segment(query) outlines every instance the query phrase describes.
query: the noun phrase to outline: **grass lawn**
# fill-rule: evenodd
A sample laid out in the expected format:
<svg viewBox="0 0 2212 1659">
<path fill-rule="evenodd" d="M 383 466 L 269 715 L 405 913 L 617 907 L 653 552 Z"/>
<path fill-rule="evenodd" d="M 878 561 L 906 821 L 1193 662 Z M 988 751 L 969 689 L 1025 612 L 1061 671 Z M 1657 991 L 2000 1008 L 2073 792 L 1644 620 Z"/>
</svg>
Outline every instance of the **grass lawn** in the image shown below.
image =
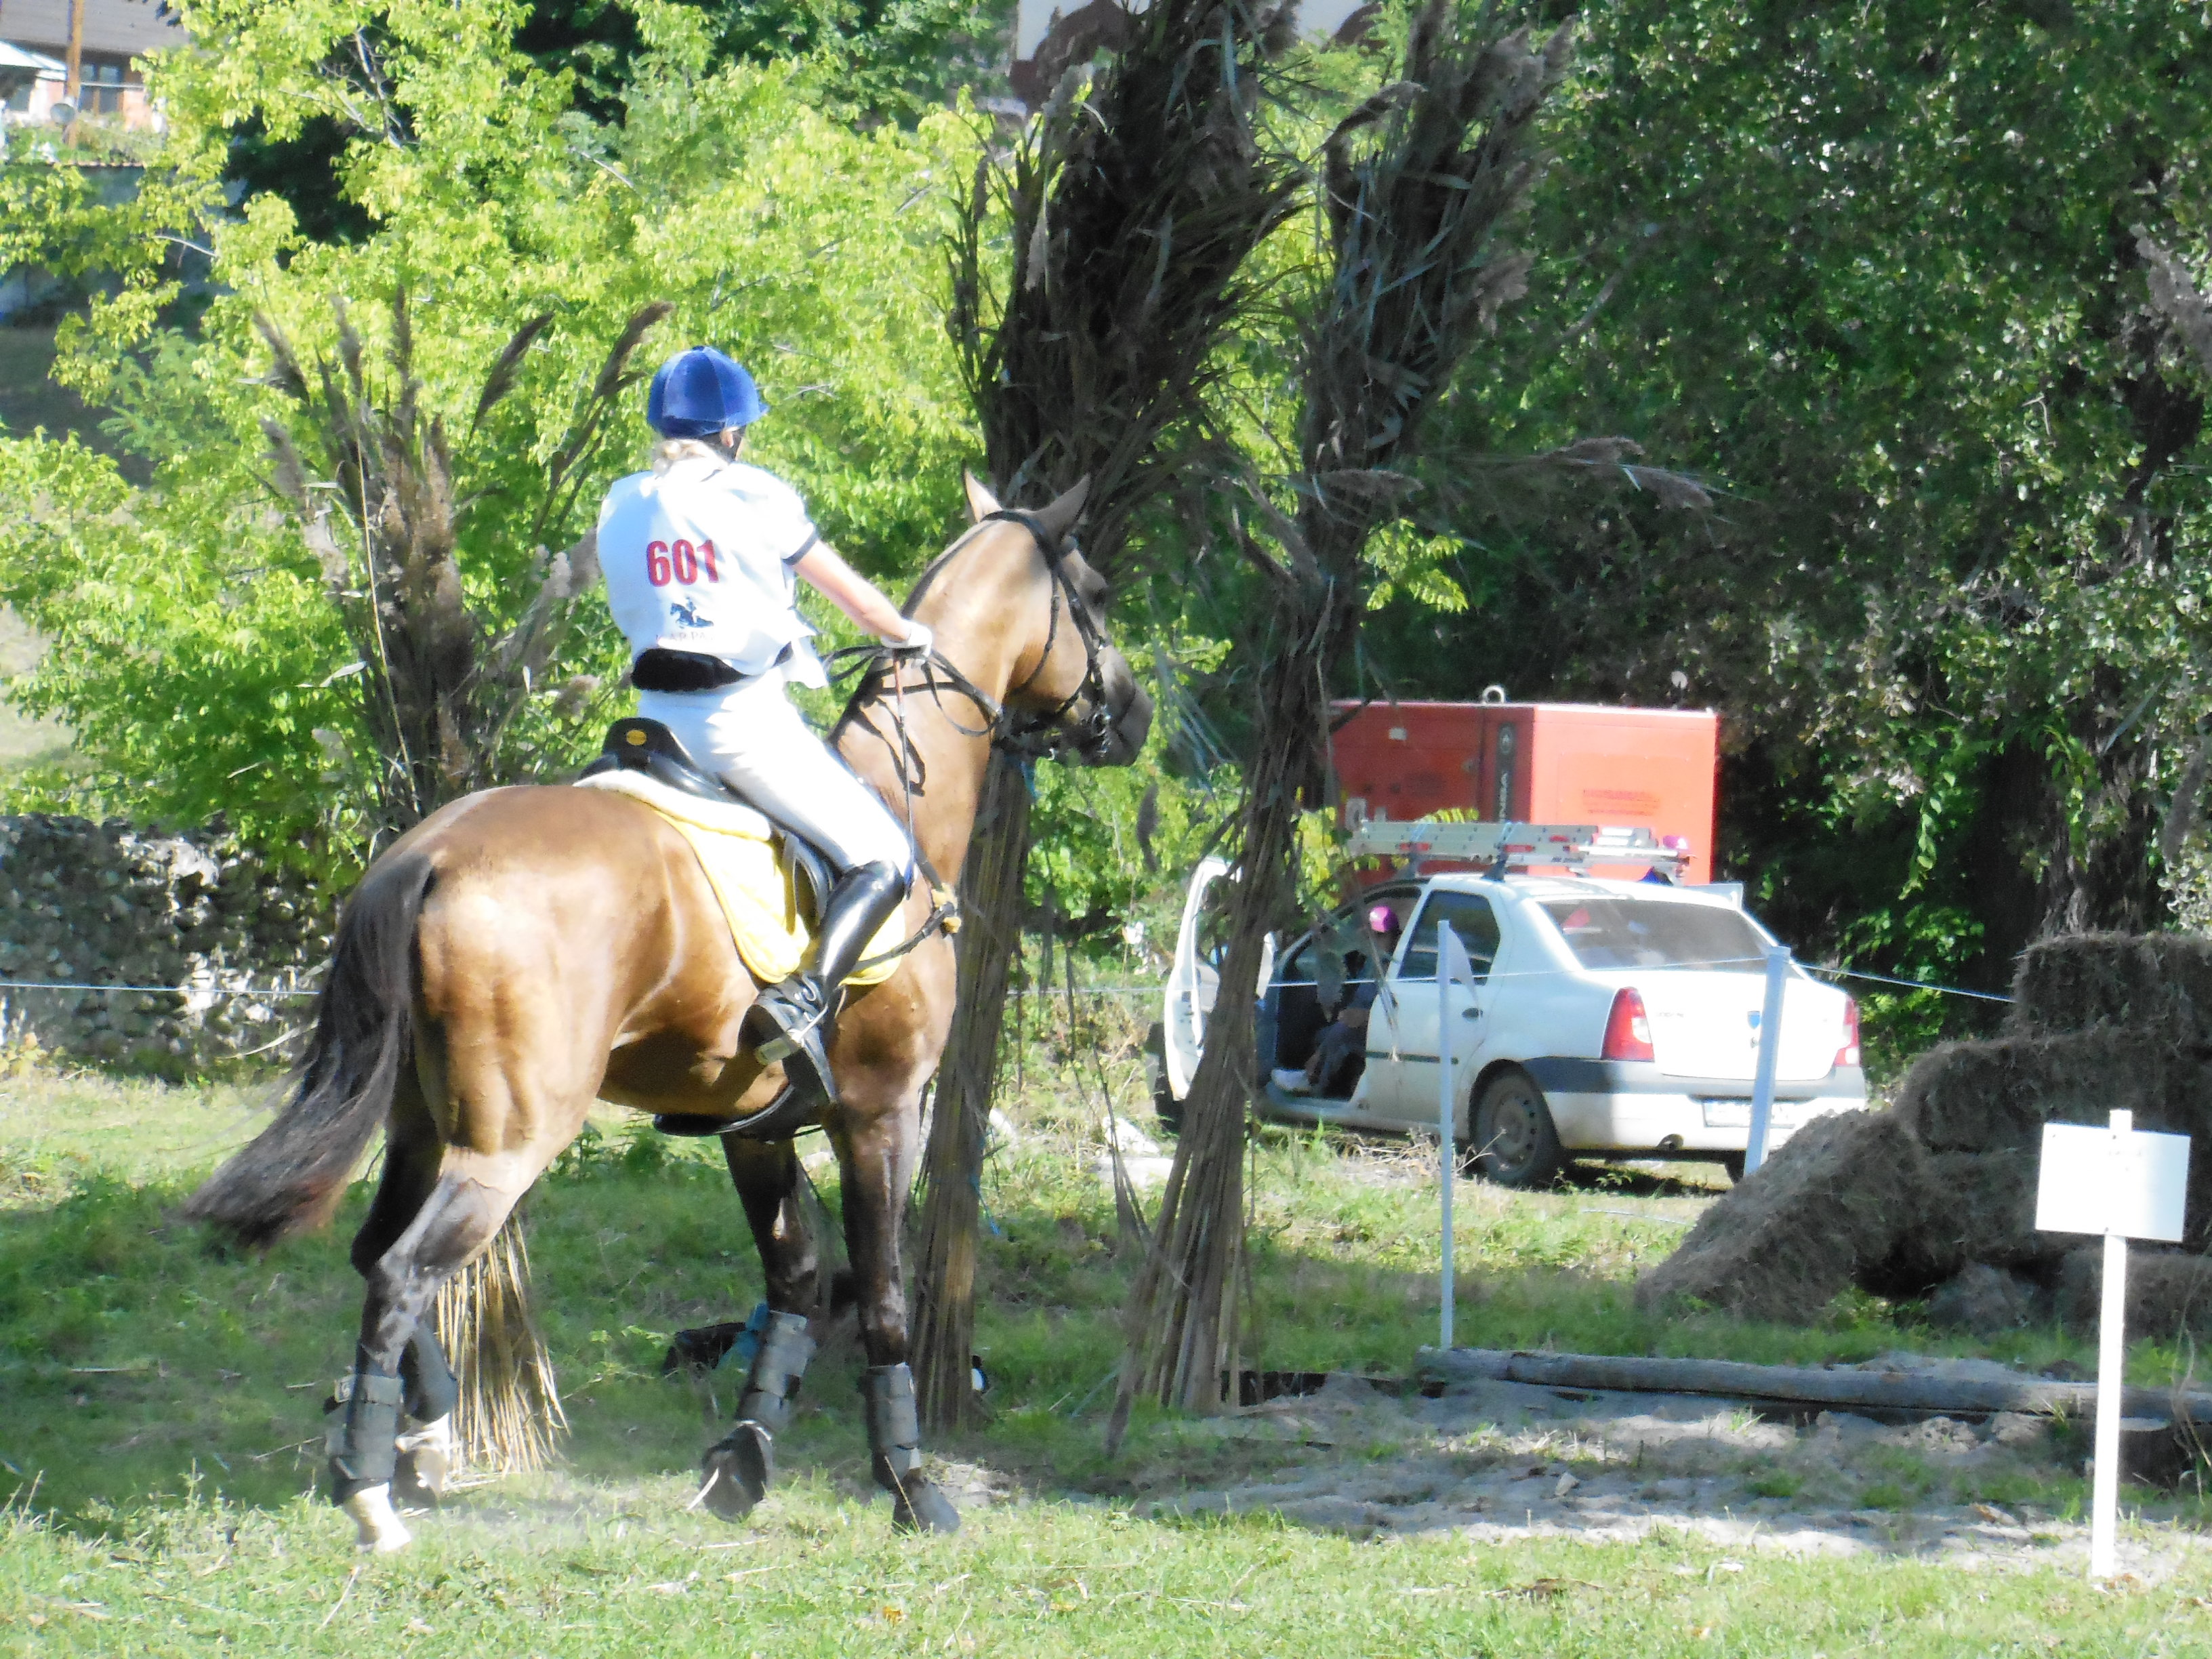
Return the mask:
<svg viewBox="0 0 2212 1659">
<path fill-rule="evenodd" d="M 1493 1655 L 2212 1653 L 2212 1571 L 2185 1550 L 2154 1583 L 2100 1592 L 2053 1568 L 1967 1571 L 1905 1554 L 1826 1560 L 1720 1547 L 1687 1530 L 1603 1545 L 1553 1537 L 1480 1545 L 1449 1528 L 1361 1539 L 1265 1513 L 1200 1519 L 1176 1512 L 1179 1495 L 1268 1476 L 1311 1451 L 1223 1432 L 1224 1425 L 1142 1411 L 1118 1460 L 1104 1459 L 1099 1437 L 1133 1258 L 1095 1170 L 1098 1126 L 1050 1054 L 1038 1056 L 984 1188 L 989 1222 L 980 1344 L 994 1378 L 992 1427 L 936 1451 L 975 1508 L 956 1539 L 900 1539 L 867 1481 L 849 1335 L 826 1344 L 782 1454 L 786 1480 L 744 1528 L 687 1510 L 697 1455 L 734 1391 L 723 1374 L 705 1389 L 657 1374 L 672 1330 L 742 1314 L 757 1297 L 758 1271 L 725 1176 L 696 1146 L 635 1134 L 613 1116 L 529 1200 L 540 1311 L 574 1428 L 560 1469 L 471 1486 L 416 1527 L 416 1547 L 387 1560 L 357 1560 L 349 1524 L 312 1492 L 321 1471 L 317 1404 L 349 1352 L 359 1291 L 343 1253 L 366 1189 L 331 1231 L 255 1259 L 221 1258 L 164 1216 L 191 1181 L 255 1121 L 254 1093 L 26 1074 L 0 1080 L 0 1650 L 44 1655 L 184 1652 L 246 1644 L 268 1655 L 386 1647 L 417 1654 L 839 1653 Z M 1459 1188 L 1462 1342 L 1807 1360 L 1966 1350 L 1874 1302 L 1842 1303 L 1798 1329 L 1647 1317 L 1626 1294 L 1636 1271 L 1668 1251 L 1719 1177 L 1681 1168 L 1529 1195 Z M 1255 1152 L 1256 1325 L 1247 1364 L 1401 1376 L 1435 1330 L 1435 1195 L 1409 1153 L 1278 1136 Z M 2081 1362 L 2081 1347 L 2052 1331 L 2018 1333 L 1999 1358 Z M 2058 1512 L 2080 1498 L 2072 1479 L 2014 1495 Z M 2149 1346 L 2133 1358 L 2140 1380 L 2169 1380 L 2179 1357 Z M 1888 1452 L 1906 1493 L 1948 1495 Z M 1404 1462 L 1406 1448 L 1376 1445 L 1334 1455 Z M 815 1176 L 834 1211 L 834 1170 Z"/>
</svg>

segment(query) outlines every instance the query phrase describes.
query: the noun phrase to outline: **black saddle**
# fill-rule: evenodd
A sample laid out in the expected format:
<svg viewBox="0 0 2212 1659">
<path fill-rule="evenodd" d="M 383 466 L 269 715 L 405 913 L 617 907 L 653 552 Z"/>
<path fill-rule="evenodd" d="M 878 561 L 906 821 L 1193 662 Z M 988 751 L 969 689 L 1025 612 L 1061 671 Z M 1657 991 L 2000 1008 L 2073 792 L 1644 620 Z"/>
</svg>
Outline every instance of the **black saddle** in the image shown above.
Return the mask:
<svg viewBox="0 0 2212 1659">
<path fill-rule="evenodd" d="M 671 788 L 707 801 L 757 807 L 696 763 L 673 733 L 659 721 L 635 717 L 618 720 L 609 728 L 601 753 L 578 775 L 582 779 L 619 769 L 641 772 Z M 802 878 L 801 908 L 817 921 L 835 880 L 830 862 L 819 849 L 780 823 L 776 827 L 793 865 Z"/>
</svg>

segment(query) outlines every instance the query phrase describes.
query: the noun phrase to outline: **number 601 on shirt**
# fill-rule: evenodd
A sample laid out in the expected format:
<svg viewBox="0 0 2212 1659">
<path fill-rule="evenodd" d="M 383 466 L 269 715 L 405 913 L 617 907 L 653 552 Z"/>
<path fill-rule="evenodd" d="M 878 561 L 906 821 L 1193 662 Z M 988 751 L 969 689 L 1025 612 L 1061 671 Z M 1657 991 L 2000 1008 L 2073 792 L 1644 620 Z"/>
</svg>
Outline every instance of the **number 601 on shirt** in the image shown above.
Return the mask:
<svg viewBox="0 0 2212 1659">
<path fill-rule="evenodd" d="M 711 540 L 703 540 L 696 546 L 688 539 L 678 538 L 672 544 L 654 539 L 647 547 L 647 574 L 652 586 L 665 586 L 673 580 L 687 585 L 698 581 L 702 567 L 707 581 L 720 582 L 714 545 Z"/>
</svg>

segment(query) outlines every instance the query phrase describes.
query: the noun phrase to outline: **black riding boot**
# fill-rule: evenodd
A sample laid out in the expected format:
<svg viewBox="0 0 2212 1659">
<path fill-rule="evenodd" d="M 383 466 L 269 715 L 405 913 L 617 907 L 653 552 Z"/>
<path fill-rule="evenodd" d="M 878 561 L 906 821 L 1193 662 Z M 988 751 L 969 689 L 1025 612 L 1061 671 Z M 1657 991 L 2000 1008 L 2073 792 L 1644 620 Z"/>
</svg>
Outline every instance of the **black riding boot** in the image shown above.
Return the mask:
<svg viewBox="0 0 2212 1659">
<path fill-rule="evenodd" d="M 747 1515 L 764 1496 L 774 1474 L 773 1437 L 788 1424 L 792 1402 L 817 1346 L 808 1334 L 809 1321 L 798 1314 L 771 1313 L 738 1403 L 738 1421 L 730 1434 L 705 1454 L 702 1498 L 711 1510 L 726 1519 L 737 1520 Z"/>
<path fill-rule="evenodd" d="M 744 1035 L 763 1065 L 782 1063 L 788 1083 L 801 1094 L 832 1103 L 837 1098 L 826 1052 L 838 989 L 883 924 L 904 902 L 909 878 L 889 864 L 873 863 L 846 872 L 833 886 L 817 931 L 813 966 L 763 992 L 744 1018 Z"/>
</svg>

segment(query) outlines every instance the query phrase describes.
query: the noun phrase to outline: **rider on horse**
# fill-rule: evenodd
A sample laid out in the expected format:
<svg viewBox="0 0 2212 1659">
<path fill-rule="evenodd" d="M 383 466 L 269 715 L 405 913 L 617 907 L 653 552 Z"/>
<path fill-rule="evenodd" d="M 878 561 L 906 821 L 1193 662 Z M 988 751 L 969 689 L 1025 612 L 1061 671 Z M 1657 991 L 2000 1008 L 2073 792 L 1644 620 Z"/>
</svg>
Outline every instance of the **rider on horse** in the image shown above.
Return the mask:
<svg viewBox="0 0 2212 1659">
<path fill-rule="evenodd" d="M 798 492 L 769 472 L 739 460 L 748 426 L 768 411 L 748 371 L 717 349 L 696 346 L 667 362 L 651 381 L 647 420 L 660 436 L 650 471 L 623 477 L 611 487 L 599 517 L 598 547 L 614 618 L 632 648 L 640 716 L 664 724 L 696 762 L 782 827 L 810 842 L 832 861 L 836 876 L 818 922 L 812 966 L 763 991 L 746 1017 L 744 1035 L 764 1065 L 781 1061 L 795 1089 L 834 1099 L 825 1038 L 840 985 L 908 892 L 915 860 L 911 840 L 882 800 L 812 732 L 785 696 L 786 685 L 826 686 L 827 679 L 795 604 L 796 578 L 803 578 L 862 627 L 897 649 L 927 654 L 933 644 L 928 627 L 908 618 L 820 538 Z"/>
</svg>

